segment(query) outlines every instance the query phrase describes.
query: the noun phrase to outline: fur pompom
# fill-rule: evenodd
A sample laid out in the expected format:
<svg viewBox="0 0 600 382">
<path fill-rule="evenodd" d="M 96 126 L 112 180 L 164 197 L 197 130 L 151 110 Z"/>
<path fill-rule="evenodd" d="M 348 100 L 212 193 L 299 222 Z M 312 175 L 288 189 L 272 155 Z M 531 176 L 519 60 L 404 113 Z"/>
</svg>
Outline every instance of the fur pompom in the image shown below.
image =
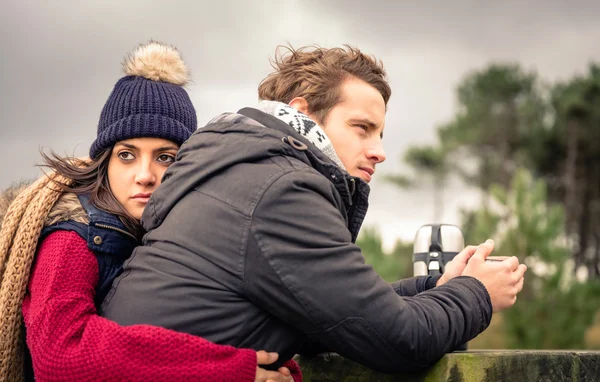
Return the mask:
<svg viewBox="0 0 600 382">
<path fill-rule="evenodd" d="M 154 41 L 151 41 L 146 44 L 141 44 L 131 53 L 127 56 L 123 62 L 123 70 L 126 76 L 140 76 L 153 81 L 158 81 L 171 83 L 182 86 L 187 84 L 190 80 L 190 72 L 188 68 L 185 64 L 179 51 L 173 46 Z"/>
</svg>

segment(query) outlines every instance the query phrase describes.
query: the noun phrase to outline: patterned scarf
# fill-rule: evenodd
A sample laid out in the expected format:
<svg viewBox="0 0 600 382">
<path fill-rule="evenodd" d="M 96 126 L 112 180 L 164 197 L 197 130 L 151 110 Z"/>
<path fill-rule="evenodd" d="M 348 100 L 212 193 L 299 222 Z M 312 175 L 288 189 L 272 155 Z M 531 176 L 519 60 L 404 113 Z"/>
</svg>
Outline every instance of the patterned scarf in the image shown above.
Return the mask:
<svg viewBox="0 0 600 382">
<path fill-rule="evenodd" d="M 261 111 L 274 116 L 287 124 L 313 144 L 319 149 L 339 167 L 345 171 L 345 168 L 337 154 L 331 142 L 324 131 L 319 125 L 304 114 L 290 106 L 284 103 L 275 101 L 260 101 L 255 108 Z"/>
</svg>

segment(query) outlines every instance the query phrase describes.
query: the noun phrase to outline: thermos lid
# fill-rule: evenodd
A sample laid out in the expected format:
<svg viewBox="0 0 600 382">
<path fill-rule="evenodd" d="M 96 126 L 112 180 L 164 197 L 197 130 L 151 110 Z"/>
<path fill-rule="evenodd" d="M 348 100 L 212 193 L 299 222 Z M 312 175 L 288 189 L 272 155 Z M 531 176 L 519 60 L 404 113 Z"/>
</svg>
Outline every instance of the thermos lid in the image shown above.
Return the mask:
<svg viewBox="0 0 600 382">
<path fill-rule="evenodd" d="M 431 224 L 421 226 L 417 231 L 413 245 L 413 253 L 422 253 L 434 251 L 453 252 L 460 252 L 464 247 L 464 237 L 460 228 L 454 225 L 446 224 Z"/>
</svg>

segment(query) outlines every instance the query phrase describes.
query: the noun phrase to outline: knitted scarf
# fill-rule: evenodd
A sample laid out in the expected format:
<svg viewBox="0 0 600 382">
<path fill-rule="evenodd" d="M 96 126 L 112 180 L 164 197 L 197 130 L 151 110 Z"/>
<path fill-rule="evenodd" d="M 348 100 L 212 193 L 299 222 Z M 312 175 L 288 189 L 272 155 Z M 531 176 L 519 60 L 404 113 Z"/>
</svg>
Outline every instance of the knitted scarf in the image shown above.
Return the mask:
<svg viewBox="0 0 600 382">
<path fill-rule="evenodd" d="M 344 170 L 346 169 L 337 154 L 331 142 L 322 128 L 307 116 L 294 108 L 284 103 L 275 101 L 260 101 L 255 108 L 261 111 L 276 117 L 290 126 L 318 148 L 339 167 Z"/>
<path fill-rule="evenodd" d="M 3 219 L 0 235 L 0 381 L 23 381 L 23 360 L 25 345 L 23 340 L 22 325 L 22 314 L 21 310 L 40 233 L 48 214 L 62 193 L 54 182 L 69 184 L 70 180 L 54 174 L 50 174 L 41 178 L 21 192 L 10 205 Z"/>
</svg>

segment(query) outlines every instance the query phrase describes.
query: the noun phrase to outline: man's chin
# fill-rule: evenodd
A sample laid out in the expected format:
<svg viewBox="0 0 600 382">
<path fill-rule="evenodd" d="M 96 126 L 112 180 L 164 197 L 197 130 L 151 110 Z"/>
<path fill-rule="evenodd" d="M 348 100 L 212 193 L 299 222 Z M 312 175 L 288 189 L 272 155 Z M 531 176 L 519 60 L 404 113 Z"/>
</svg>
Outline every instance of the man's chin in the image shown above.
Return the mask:
<svg viewBox="0 0 600 382">
<path fill-rule="evenodd" d="M 355 172 L 357 172 L 354 176 L 361 178 L 361 179 L 367 183 L 371 183 L 370 182 L 372 179 L 372 175 L 367 172 L 367 171 L 360 169 Z"/>
</svg>

